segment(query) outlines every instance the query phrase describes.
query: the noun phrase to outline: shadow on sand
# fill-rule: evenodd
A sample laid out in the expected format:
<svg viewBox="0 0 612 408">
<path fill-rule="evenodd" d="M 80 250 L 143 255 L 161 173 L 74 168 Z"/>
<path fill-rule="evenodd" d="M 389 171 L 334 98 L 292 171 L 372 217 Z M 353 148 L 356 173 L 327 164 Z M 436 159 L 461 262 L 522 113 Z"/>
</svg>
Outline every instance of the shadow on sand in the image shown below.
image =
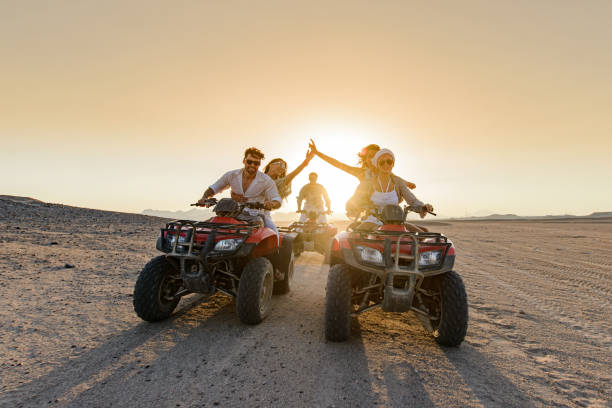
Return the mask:
<svg viewBox="0 0 612 408">
<path fill-rule="evenodd" d="M 375 312 L 353 321 L 351 339 L 343 344 L 324 341 L 322 311 L 317 305 L 305 310 L 300 321 L 282 311 L 297 304 L 289 296 L 276 299 L 275 312 L 260 326 L 245 326 L 236 319 L 232 299 L 222 296 L 216 296 L 204 302 L 197 298 L 189 301 L 171 319 L 155 324 L 143 323 L 110 338 L 96 348 L 67 361 L 49 373 L 3 396 L 1 406 L 40 406 L 55 402 L 64 406 L 178 406 L 284 406 L 361 407 L 382 406 L 395 407 L 468 406 L 503 407 L 533 407 L 529 398 L 488 360 L 486 356 L 467 343 L 456 349 L 441 349 L 412 316 L 396 316 Z M 502 389 L 505 400 L 498 398 Z"/>
<path fill-rule="evenodd" d="M 186 335 L 201 324 L 213 326 L 220 324 L 233 314 L 233 304 L 230 299 L 214 296 L 208 300 L 201 296 L 195 295 L 184 300 L 175 313 L 167 320 L 153 324 L 142 322 L 129 329 L 110 336 L 106 342 L 67 361 L 47 374 L 21 386 L 3 396 L 0 405 L 19 406 L 40 406 L 53 403 L 68 404 L 79 394 L 92 387 L 103 386 L 112 380 L 116 373 L 126 369 L 134 369 L 137 365 L 147 366 L 146 362 L 151 359 L 146 355 L 157 347 L 153 344 L 150 350 L 137 351 L 148 343 L 164 343 L 168 344 L 178 342 Z"/>
</svg>

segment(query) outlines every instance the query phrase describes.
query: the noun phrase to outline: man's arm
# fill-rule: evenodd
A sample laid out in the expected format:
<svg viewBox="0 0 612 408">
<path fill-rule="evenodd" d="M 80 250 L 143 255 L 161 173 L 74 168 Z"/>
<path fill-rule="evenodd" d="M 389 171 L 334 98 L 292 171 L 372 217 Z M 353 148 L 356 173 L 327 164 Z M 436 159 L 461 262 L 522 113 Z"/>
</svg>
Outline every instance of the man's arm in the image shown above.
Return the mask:
<svg viewBox="0 0 612 408">
<path fill-rule="evenodd" d="M 298 211 L 301 211 L 301 207 L 303 199 L 304 199 L 305 191 L 306 186 L 303 186 L 300 190 L 300 191 L 297 197 L 297 205 Z"/>
<path fill-rule="evenodd" d="M 204 193 L 202 197 L 202 199 L 206 199 L 211 197 L 215 195 L 215 193 L 214 191 L 210 186 Z"/>
<path fill-rule="evenodd" d="M 269 210 L 276 209 L 280 208 L 282 199 L 279 194 L 275 182 L 271 179 L 269 177 L 266 183 L 264 194 L 265 200 L 264 206 Z"/>
<path fill-rule="evenodd" d="M 331 211 L 331 204 L 330 199 L 327 192 L 325 188 L 321 185 L 321 191 L 324 198 L 325 203 L 328 210 L 329 211 Z"/>
<path fill-rule="evenodd" d="M 230 184 L 230 173 L 232 172 L 228 172 L 221 176 L 217 181 L 207 188 L 207 190 L 203 193 L 202 198 L 197 202 L 203 205 L 205 200 L 226 189 Z"/>
</svg>

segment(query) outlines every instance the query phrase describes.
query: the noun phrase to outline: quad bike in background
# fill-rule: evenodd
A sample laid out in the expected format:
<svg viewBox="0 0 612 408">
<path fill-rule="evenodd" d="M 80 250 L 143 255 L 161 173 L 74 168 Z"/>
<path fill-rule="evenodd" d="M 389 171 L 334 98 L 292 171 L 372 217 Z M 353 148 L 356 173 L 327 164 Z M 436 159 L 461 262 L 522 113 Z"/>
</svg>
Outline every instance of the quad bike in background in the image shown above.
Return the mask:
<svg viewBox="0 0 612 408">
<path fill-rule="evenodd" d="M 297 235 L 294 241 L 294 252 L 296 257 L 305 251 L 315 251 L 325 255 L 329 248 L 330 240 L 337 232 L 337 227 L 329 223 L 319 223 L 319 217 L 323 214 L 331 214 L 331 211 L 312 211 L 300 210 L 296 212 L 306 214 L 306 222 L 294 222 L 287 227 L 282 227 L 278 229 L 284 233 L 294 233 Z"/>
<path fill-rule="evenodd" d="M 245 212 L 245 208 L 262 209 L 263 203 L 239 204 L 229 197 L 218 201 L 212 198 L 207 200 L 205 206 L 214 206 L 215 216 L 205 222 L 178 220 L 167 223 L 157 240 L 157 249 L 164 254 L 152 259 L 145 265 L 136 282 L 133 299 L 135 313 L 145 321 L 153 322 L 169 318 L 181 297 L 191 293 L 198 293 L 211 296 L 218 291 L 236 298 L 236 312 L 242 322 L 248 324 L 258 324 L 268 315 L 272 293 L 284 294 L 290 291 L 294 266 L 293 241 L 297 234 L 289 233 L 276 234 L 273 230 L 265 227 L 260 216 L 252 216 Z"/>
<path fill-rule="evenodd" d="M 333 238 L 328 259 L 330 266 L 326 290 L 325 329 L 326 338 L 331 341 L 346 341 L 350 336 L 350 318 L 377 307 L 381 307 L 383 311 L 401 313 L 414 312 L 438 343 L 445 346 L 458 346 L 465 338 L 468 322 L 468 308 L 466 291 L 460 275 L 453 270 L 456 253 L 452 243 L 444 234 L 429 232 L 410 232 L 406 227 L 406 214 L 414 209 L 397 205 L 386 205 L 382 211 L 370 210 L 369 214 L 377 217 L 384 224 L 374 231 L 360 231 L 354 228 L 360 223 L 353 223 L 347 230 Z"/>
</svg>

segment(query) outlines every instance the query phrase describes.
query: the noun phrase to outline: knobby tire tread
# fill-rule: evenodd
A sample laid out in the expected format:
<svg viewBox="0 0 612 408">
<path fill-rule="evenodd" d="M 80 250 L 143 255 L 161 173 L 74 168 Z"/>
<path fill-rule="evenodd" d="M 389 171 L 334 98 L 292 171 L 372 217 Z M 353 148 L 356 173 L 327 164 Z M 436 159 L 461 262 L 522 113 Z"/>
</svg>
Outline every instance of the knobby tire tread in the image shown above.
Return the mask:
<svg viewBox="0 0 612 408">
<path fill-rule="evenodd" d="M 170 316 L 176 307 L 180 299 L 178 298 L 171 302 L 162 305 L 159 300 L 159 287 L 164 279 L 165 275 L 172 272 L 172 267 L 163 254 L 152 259 L 145 265 L 138 278 L 135 285 L 133 299 L 134 310 L 139 317 L 146 321 L 153 322 L 164 320 Z"/>
<path fill-rule="evenodd" d="M 468 307 L 466 290 L 460 275 L 454 271 L 450 271 L 443 275 L 441 285 L 442 307 L 442 313 L 441 320 L 436 339 L 439 344 L 446 346 L 454 347 L 459 346 L 464 339 L 467 332 L 468 322 Z"/>
<path fill-rule="evenodd" d="M 246 264 L 241 274 L 239 283 L 238 294 L 236 301 L 236 311 L 240 320 L 246 324 L 253 325 L 258 324 L 266 317 L 267 313 L 263 315 L 260 311 L 259 299 L 261 287 L 263 284 L 265 275 L 268 271 L 273 275 L 273 267 L 271 263 L 267 258 L 262 257 L 253 259 Z"/>
<path fill-rule="evenodd" d="M 325 322 L 325 336 L 330 341 L 337 342 L 346 341 L 350 336 L 351 290 L 351 280 L 350 271 L 348 265 L 342 264 L 338 264 L 331 267 L 328 276 L 326 291 Z"/>
</svg>

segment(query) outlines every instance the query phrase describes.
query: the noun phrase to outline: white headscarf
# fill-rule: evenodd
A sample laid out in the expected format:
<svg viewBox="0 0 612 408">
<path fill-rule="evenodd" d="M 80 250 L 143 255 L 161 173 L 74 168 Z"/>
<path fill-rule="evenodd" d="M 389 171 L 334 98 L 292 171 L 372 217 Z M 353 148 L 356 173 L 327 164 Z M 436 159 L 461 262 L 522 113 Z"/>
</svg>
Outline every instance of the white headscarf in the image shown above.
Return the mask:
<svg viewBox="0 0 612 408">
<path fill-rule="evenodd" d="M 381 149 L 376 153 L 372 159 L 372 163 L 375 168 L 377 167 L 378 159 L 379 161 L 380 157 L 386 154 L 390 155 L 392 156 L 394 161 L 395 161 L 395 157 L 393 152 L 390 149 L 384 148 L 382 149 Z"/>
</svg>

